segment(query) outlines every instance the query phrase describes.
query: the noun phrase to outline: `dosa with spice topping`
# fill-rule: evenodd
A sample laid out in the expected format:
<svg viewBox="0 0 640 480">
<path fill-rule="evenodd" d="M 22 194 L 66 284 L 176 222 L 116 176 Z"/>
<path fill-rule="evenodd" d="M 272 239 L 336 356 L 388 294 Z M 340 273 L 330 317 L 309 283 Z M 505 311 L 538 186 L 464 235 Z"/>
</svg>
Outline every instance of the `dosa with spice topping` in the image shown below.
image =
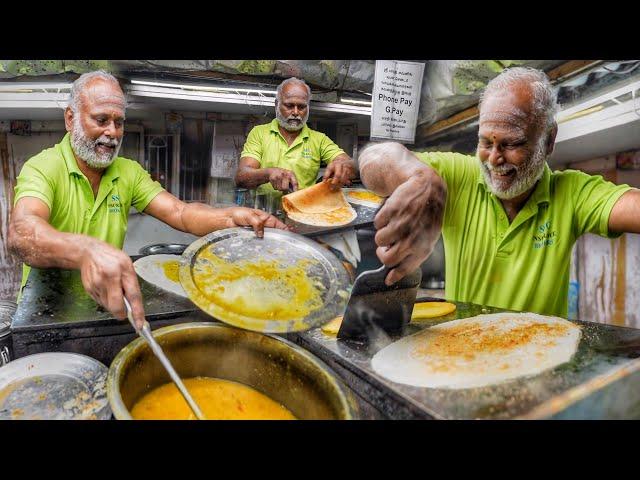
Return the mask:
<svg viewBox="0 0 640 480">
<path fill-rule="evenodd" d="M 348 224 L 358 216 L 355 210 L 350 206 L 341 190 L 332 191 L 328 182 L 322 182 L 315 185 L 284 196 L 282 200 L 283 208 L 290 219 L 302 223 L 315 226 L 339 226 Z"/>
<path fill-rule="evenodd" d="M 394 382 L 420 387 L 457 389 L 487 386 L 520 377 L 536 375 L 569 361 L 577 350 L 581 334 L 580 326 L 558 317 L 548 317 L 530 313 L 500 313 L 479 316 L 442 323 L 400 340 L 380 350 L 372 359 L 372 368 L 380 375 Z"/>
</svg>

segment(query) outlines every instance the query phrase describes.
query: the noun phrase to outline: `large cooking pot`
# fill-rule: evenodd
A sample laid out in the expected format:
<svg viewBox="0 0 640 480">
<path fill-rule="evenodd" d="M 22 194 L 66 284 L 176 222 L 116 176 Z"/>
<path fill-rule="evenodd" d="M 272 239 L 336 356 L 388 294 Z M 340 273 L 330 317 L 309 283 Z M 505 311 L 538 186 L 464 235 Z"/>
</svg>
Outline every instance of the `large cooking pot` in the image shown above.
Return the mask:
<svg viewBox="0 0 640 480">
<path fill-rule="evenodd" d="M 304 349 L 282 338 L 239 329 L 223 325 L 202 322 L 174 325 L 155 330 L 153 334 L 181 378 L 204 376 L 230 380 L 250 386 L 286 407 L 299 419 L 351 419 L 357 417 L 357 406 L 351 393 L 327 366 Z M 147 392 L 160 385 L 170 382 L 169 376 L 143 340 L 138 338 L 123 348 L 112 362 L 107 378 L 107 393 L 115 419 L 132 419 L 130 411 L 134 404 Z"/>
</svg>

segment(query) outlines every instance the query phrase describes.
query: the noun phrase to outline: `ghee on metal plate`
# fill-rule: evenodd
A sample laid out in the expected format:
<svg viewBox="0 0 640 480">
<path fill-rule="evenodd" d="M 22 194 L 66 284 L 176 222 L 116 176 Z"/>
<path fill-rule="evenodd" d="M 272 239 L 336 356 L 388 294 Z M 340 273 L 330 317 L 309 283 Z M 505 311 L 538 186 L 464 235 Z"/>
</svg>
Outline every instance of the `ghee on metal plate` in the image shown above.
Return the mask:
<svg viewBox="0 0 640 480">
<path fill-rule="evenodd" d="M 111 412 L 106 392 L 107 367 L 93 358 L 83 355 L 72 353 L 51 352 L 31 355 L 17 359 L 0 368 L 0 419 L 36 419 L 59 420 L 92 419 L 111 419 Z"/>
<path fill-rule="evenodd" d="M 271 228 L 265 229 L 264 238 L 257 238 L 253 230 L 246 228 L 230 228 L 210 233 L 191 244 L 182 255 L 180 263 L 180 281 L 189 298 L 205 312 L 217 319 L 234 326 L 259 332 L 280 333 L 306 330 L 326 323 L 333 318 L 344 313 L 349 296 L 349 278 L 346 270 L 336 256 L 315 242 L 295 233 Z M 311 309 L 305 316 L 276 319 L 249 315 L 229 310 L 206 294 L 194 281 L 194 269 L 205 265 L 209 261 L 201 255 L 206 252 L 212 254 L 228 263 L 243 262 L 243 264 L 265 261 L 275 261 L 280 269 L 302 265 L 309 280 L 320 293 L 320 307 Z M 247 288 L 246 295 L 250 298 L 252 288 Z"/>
</svg>

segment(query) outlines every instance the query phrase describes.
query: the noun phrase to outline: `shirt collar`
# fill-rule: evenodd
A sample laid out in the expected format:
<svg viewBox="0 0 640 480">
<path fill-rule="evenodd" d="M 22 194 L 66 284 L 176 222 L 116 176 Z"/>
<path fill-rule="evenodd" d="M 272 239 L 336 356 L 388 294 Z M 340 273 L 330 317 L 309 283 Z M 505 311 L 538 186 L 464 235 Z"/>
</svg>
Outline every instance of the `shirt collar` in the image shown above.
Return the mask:
<svg viewBox="0 0 640 480">
<path fill-rule="evenodd" d="M 80 176 L 84 176 L 79 167 L 77 162 L 71 145 L 70 134 L 68 131 L 60 142 L 59 147 L 65 161 L 69 174 L 74 174 Z M 119 169 L 116 161 L 117 157 L 105 171 L 101 180 L 110 181 L 117 179 L 120 175 Z"/>
</svg>

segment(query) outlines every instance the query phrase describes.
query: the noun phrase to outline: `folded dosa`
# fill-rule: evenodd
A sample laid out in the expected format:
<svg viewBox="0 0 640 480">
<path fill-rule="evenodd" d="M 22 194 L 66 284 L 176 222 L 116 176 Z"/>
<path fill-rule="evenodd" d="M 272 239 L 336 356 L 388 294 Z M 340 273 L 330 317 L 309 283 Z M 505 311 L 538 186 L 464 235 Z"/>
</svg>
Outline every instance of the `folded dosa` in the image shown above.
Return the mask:
<svg viewBox="0 0 640 480">
<path fill-rule="evenodd" d="M 336 191 L 332 191 L 328 182 L 322 182 L 315 185 L 284 196 L 282 199 L 282 205 L 289 218 L 302 223 L 318 226 L 338 226 L 348 224 L 356 218 L 357 214 L 347 201 L 340 188 Z"/>
<path fill-rule="evenodd" d="M 547 317 L 530 313 L 500 313 L 479 316 L 442 323 L 400 340 L 380 350 L 372 359 L 372 368 L 380 375 L 394 382 L 421 387 L 459 389 L 485 386 L 524 376 L 535 375 L 569 361 L 577 350 L 581 334 L 580 327 L 566 320 L 555 317 Z"/>
</svg>

